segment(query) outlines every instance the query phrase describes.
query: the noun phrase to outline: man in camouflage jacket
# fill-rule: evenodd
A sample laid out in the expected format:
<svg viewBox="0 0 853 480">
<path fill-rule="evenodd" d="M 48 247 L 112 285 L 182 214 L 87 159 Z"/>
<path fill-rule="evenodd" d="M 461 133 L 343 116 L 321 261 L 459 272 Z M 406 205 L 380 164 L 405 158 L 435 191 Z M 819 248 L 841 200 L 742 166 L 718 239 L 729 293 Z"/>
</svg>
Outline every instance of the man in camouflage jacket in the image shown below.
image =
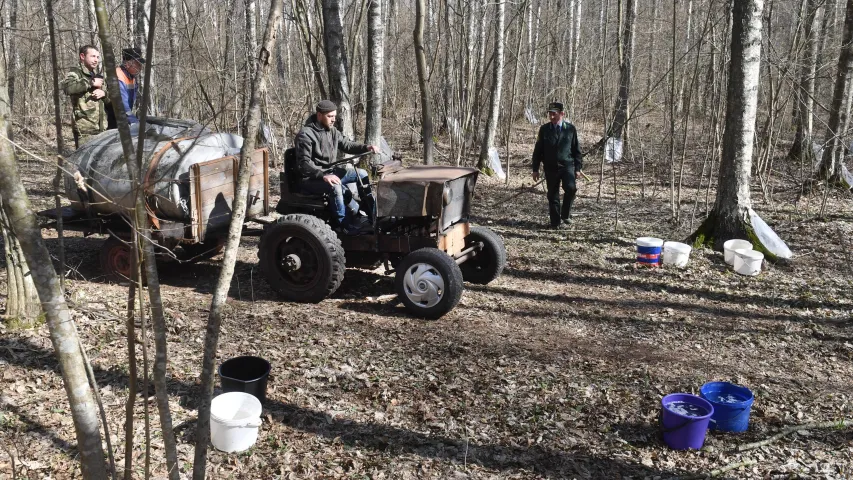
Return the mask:
<svg viewBox="0 0 853 480">
<path fill-rule="evenodd" d="M 73 113 L 72 118 L 72 125 L 76 148 L 90 136 L 98 134 L 107 128 L 107 120 L 104 103 L 109 103 L 104 76 L 98 72 L 100 61 L 100 53 L 93 45 L 85 45 L 79 49 L 79 65 L 67 74 L 61 83 L 62 89 L 71 99 Z"/>
</svg>

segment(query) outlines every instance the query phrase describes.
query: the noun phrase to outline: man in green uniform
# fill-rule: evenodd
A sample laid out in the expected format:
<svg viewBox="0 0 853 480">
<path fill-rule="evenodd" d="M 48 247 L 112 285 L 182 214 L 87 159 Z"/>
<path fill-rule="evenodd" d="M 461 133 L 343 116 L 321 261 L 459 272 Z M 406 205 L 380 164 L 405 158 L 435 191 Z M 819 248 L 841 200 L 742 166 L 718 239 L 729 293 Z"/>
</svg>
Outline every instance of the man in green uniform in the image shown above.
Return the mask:
<svg viewBox="0 0 853 480">
<path fill-rule="evenodd" d="M 109 102 L 103 75 L 99 71 L 100 53 L 93 45 L 84 45 L 79 50 L 79 65 L 67 74 L 61 83 L 62 90 L 70 97 L 72 105 L 72 126 L 74 134 L 76 148 L 90 136 L 95 135 L 105 130 L 107 126 L 107 118 L 105 112 L 104 104 Z"/>
<path fill-rule="evenodd" d="M 532 175 L 534 181 L 539 181 L 539 168 L 541 163 L 543 167 L 547 189 L 547 197 L 549 205 L 550 227 L 556 229 L 565 224 L 571 223 L 571 208 L 577 192 L 576 179 L 581 175 L 583 166 L 577 131 L 572 124 L 563 120 L 564 116 L 563 104 L 553 101 L 548 108 L 549 122 L 540 127 L 534 149 L 532 161 Z M 559 190 L 561 185 L 564 192 L 564 196 L 561 209 Z"/>
</svg>

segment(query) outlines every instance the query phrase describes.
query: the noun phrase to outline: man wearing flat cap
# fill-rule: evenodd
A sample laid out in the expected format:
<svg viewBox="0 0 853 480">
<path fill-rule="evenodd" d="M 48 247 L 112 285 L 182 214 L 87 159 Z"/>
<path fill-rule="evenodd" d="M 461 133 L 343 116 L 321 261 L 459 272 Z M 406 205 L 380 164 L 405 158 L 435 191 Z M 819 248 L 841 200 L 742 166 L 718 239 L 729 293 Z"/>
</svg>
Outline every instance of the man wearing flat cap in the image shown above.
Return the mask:
<svg viewBox="0 0 853 480">
<path fill-rule="evenodd" d="M 532 170 L 533 180 L 539 182 L 540 163 L 543 167 L 547 189 L 547 197 L 549 205 L 550 227 L 554 229 L 560 228 L 564 225 L 571 223 L 571 208 L 577 192 L 576 180 L 582 173 L 583 166 L 577 131 L 571 123 L 564 121 L 563 103 L 553 102 L 548 105 L 549 122 L 540 127 L 534 148 L 532 162 Z M 561 184 L 564 192 L 563 200 L 561 205 L 559 192 Z"/>
<path fill-rule="evenodd" d="M 369 179 L 366 170 L 331 165 L 337 160 L 339 150 L 348 154 L 358 154 L 370 152 L 379 152 L 379 147 L 349 141 L 335 127 L 337 106 L 329 100 L 322 100 L 316 105 L 315 112 L 306 121 L 295 139 L 294 145 L 296 152 L 298 173 L 300 176 L 299 189 L 305 193 L 330 194 L 329 210 L 332 215 L 332 225 L 348 233 L 358 233 L 366 228 L 364 218 L 359 216 L 359 204 L 353 200 L 345 201 L 345 193 L 349 193 L 346 185 L 358 182 L 360 177 L 363 184 L 368 184 Z M 366 215 L 373 217 L 372 206 L 367 208 Z"/>
<path fill-rule="evenodd" d="M 136 82 L 136 78 L 141 71 L 145 62 L 144 58 L 139 48 L 133 47 L 122 50 L 122 64 L 116 68 L 116 75 L 118 80 L 122 103 L 121 107 L 114 106 L 107 111 L 109 128 L 116 128 L 117 124 L 114 108 L 123 108 L 126 113 L 129 124 L 138 123 L 137 117 L 132 113 L 136 102 L 139 84 Z"/>
</svg>

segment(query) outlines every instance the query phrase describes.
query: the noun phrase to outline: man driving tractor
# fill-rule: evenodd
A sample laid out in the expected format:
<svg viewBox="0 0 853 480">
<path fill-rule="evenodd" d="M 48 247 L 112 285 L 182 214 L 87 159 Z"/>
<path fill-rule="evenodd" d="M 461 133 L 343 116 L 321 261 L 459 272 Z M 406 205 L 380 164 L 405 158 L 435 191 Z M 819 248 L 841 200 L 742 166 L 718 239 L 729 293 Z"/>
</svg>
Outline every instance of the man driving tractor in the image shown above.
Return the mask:
<svg viewBox="0 0 853 480">
<path fill-rule="evenodd" d="M 366 170 L 352 168 L 347 165 L 341 166 L 334 165 L 337 160 L 338 150 L 348 154 L 360 154 L 370 152 L 379 152 L 379 147 L 348 141 L 339 130 L 334 127 L 337 114 L 335 104 L 328 100 L 322 100 L 316 106 L 316 112 L 309 117 L 295 138 L 296 164 L 299 177 L 298 188 L 301 193 L 329 195 L 328 207 L 332 217 L 332 226 L 350 234 L 364 232 L 372 222 L 359 213 L 359 203 L 353 200 L 348 185 L 359 182 L 366 186 L 365 193 L 370 194 L 369 179 Z M 371 220 L 375 212 L 372 204 L 364 206 L 365 213 Z"/>
</svg>

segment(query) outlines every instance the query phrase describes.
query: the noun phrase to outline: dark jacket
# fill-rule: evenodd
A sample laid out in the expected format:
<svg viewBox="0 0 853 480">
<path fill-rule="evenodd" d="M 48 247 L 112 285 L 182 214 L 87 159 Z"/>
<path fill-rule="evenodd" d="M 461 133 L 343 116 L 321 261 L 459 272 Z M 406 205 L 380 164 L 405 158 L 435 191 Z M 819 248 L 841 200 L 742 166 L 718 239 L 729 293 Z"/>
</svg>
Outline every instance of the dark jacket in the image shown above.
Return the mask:
<svg viewBox="0 0 853 480">
<path fill-rule="evenodd" d="M 303 180 L 320 180 L 332 168 L 331 164 L 337 160 L 337 153 L 339 149 L 345 153 L 352 154 L 366 153 L 368 149 L 367 145 L 346 140 L 341 132 L 335 128 L 327 129 L 317 121 L 316 115 L 311 115 L 295 138 L 294 146 L 296 150 L 297 162 L 297 168 Z"/>
<path fill-rule="evenodd" d="M 532 165 L 532 170 L 538 173 L 541 162 L 545 171 L 554 171 L 564 168 L 577 172 L 582 170 L 583 166 L 578 137 L 575 127 L 570 123 L 562 121 L 559 132 L 555 131 L 550 122 L 541 126 L 538 132 L 533 154 Z"/>
</svg>

